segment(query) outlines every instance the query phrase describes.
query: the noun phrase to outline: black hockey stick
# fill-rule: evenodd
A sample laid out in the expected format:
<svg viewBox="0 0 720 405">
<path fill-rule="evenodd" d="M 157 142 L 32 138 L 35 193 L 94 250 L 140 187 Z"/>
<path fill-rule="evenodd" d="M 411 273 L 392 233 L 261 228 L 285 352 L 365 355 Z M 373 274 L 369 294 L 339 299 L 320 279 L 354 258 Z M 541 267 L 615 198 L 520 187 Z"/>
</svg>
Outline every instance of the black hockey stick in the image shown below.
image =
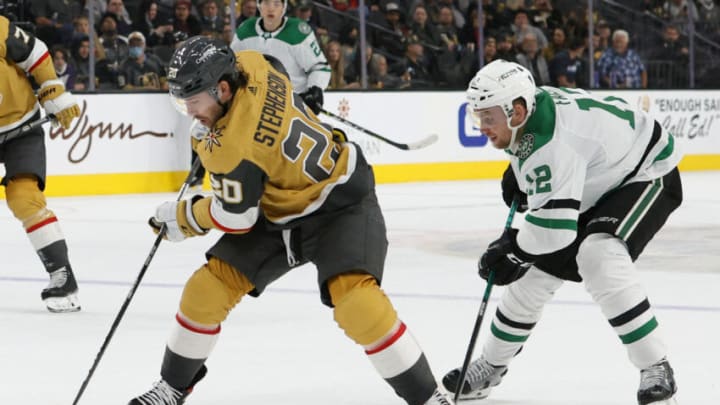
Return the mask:
<svg viewBox="0 0 720 405">
<path fill-rule="evenodd" d="M 150 264 L 167 230 L 164 223 L 160 229 L 153 245 L 141 269 L 124 302 L 115 318 L 111 327 L 95 359 L 72 404 L 77 405 L 102 357 L 126 311 Z M 200 159 L 196 159 L 191 168 L 189 173 L 182 186 L 177 197 L 177 201 L 180 201 L 194 178 L 196 173 L 201 165 Z"/>
<path fill-rule="evenodd" d="M 50 121 L 56 118 L 54 114 L 49 114 L 44 117 L 35 121 L 28 123 L 6 133 L 0 135 L 0 144 L 11 140 L 21 136 L 30 131 L 37 128 Z"/>
<path fill-rule="evenodd" d="M 493 270 L 491 270 L 487 279 L 487 283 L 472 333 L 468 348 L 464 360 L 456 387 L 454 398 L 456 404 L 464 384 L 464 380 L 468 370 L 469 364 L 473 354 L 475 345 L 491 293 L 495 274 Z M 516 211 L 518 206 L 518 201 L 513 199 L 508 215 L 505 226 L 505 229 L 510 228 Z"/>
<path fill-rule="evenodd" d="M 434 143 L 438 140 L 438 134 L 431 134 L 418 141 L 409 143 L 401 143 L 393 141 L 383 136 L 350 121 L 340 116 L 321 108 L 320 111 L 325 114 L 341 122 L 350 126 L 355 129 L 389 144 L 397 148 L 404 150 L 414 150 L 424 148 Z"/>
</svg>

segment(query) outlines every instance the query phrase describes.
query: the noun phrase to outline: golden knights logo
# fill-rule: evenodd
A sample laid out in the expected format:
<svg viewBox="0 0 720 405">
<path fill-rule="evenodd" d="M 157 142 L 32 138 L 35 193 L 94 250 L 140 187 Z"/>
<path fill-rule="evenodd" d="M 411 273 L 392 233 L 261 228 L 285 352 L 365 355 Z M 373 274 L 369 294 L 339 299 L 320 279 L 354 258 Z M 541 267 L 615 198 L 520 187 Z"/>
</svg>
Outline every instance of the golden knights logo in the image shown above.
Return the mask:
<svg viewBox="0 0 720 405">
<path fill-rule="evenodd" d="M 205 143 L 205 149 L 211 152 L 214 146 L 220 147 L 222 146 L 219 140 L 222 136 L 222 132 L 225 128 L 225 126 L 218 128 L 214 128 L 207 132 L 203 140 Z"/>
</svg>

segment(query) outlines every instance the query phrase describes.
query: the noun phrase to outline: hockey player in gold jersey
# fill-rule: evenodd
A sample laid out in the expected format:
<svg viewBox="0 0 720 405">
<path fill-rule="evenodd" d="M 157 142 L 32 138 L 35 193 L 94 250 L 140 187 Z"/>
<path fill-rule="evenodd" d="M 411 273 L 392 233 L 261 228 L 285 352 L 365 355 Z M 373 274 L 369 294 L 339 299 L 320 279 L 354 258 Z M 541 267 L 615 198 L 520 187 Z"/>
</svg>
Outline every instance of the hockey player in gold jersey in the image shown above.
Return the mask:
<svg viewBox="0 0 720 405">
<path fill-rule="evenodd" d="M 224 233 L 206 255 L 208 261 L 189 278 L 184 289 L 173 330 L 167 343 L 159 380 L 151 390 L 131 400 L 130 405 L 180 405 L 207 370 L 204 364 L 214 347 L 227 314 L 246 295 L 259 296 L 269 284 L 301 264 L 312 262 L 317 268 L 322 303 L 333 309 L 334 318 L 340 328 L 363 349 L 379 373 L 409 405 L 451 405 L 450 400 L 440 391 L 423 353 L 380 286 L 387 248 L 386 229 L 376 197 L 372 169 L 355 143 L 333 140 L 332 128 L 325 127 L 294 92 L 278 61 L 251 50 L 234 53 L 222 42 L 195 36 L 175 51 L 169 67 L 170 94 L 177 106 L 211 130 L 192 143 L 210 176 L 214 195 L 207 197 L 199 196 L 160 205 L 150 223 L 157 230 L 165 223 L 169 240 L 178 241 L 216 229 Z"/>
<path fill-rule="evenodd" d="M 56 217 L 47 207 L 44 193 L 46 170 L 46 159 L 43 130 L 39 127 L 11 139 L 5 136 L 24 125 L 40 118 L 40 104 L 47 114 L 53 114 L 57 123 L 67 129 L 80 113 L 80 109 L 73 95 L 66 91 L 63 84 L 57 77 L 46 45 L 31 34 L 14 25 L 5 16 L 0 16 L 0 163 L 4 164 L 6 172 L 1 184 L 6 187 L 5 192 L 8 206 L 16 218 L 21 221 L 33 246 L 36 250 L 50 276 L 50 283 L 42 292 L 41 296 L 49 310 L 53 312 L 72 312 L 80 310 L 77 294 L 77 285 L 68 258 L 67 246 Z M 35 96 L 28 74 L 40 88 Z"/>
</svg>

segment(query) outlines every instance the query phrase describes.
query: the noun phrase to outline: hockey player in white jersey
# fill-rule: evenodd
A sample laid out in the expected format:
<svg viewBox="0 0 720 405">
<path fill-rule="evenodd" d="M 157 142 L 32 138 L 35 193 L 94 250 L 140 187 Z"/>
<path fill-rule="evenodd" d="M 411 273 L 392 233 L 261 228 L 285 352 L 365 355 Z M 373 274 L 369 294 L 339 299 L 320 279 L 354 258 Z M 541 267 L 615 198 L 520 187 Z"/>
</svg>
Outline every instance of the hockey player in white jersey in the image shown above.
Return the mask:
<svg viewBox="0 0 720 405">
<path fill-rule="evenodd" d="M 287 10 L 287 0 L 262 0 L 259 5 L 260 17 L 253 17 L 245 20 L 237 29 L 230 47 L 235 51 L 250 49 L 272 56 L 280 61 L 289 75 L 295 92 L 301 95 L 306 105 L 312 109 L 315 114 L 319 114 L 323 103 L 323 90 L 327 88 L 331 75 L 331 70 L 311 27 L 305 22 L 297 18 L 284 16 Z"/>
<path fill-rule="evenodd" d="M 634 262 L 648 243 L 682 201 L 682 189 L 677 165 L 681 157 L 671 135 L 646 113 L 629 105 L 618 97 L 599 98 L 583 90 L 546 87 L 536 88 L 530 71 L 515 63 L 497 60 L 482 68 L 472 80 L 467 91 L 468 110 L 495 148 L 505 149 L 510 159 L 512 171 L 505 176 L 504 187 L 516 181 L 518 185 L 517 195 L 526 196 L 527 212 L 518 229 L 510 229 L 488 247 L 478 264 L 481 277 L 487 279 L 492 271 L 496 285 L 507 285 L 491 325 L 491 335 L 485 343 L 481 357 L 472 362 L 462 386 L 460 399 L 483 399 L 507 372 L 509 364 L 527 340 L 545 305 L 565 280 L 581 281 L 624 344 L 632 364 L 640 370 L 640 384 L 637 394 L 638 404 L 674 404 L 675 381 L 650 303 L 639 281 Z M 442 379 L 446 388 L 455 392 L 461 371 L 454 369 Z M 505 189 L 506 200 L 511 200 L 513 191 Z"/>
</svg>

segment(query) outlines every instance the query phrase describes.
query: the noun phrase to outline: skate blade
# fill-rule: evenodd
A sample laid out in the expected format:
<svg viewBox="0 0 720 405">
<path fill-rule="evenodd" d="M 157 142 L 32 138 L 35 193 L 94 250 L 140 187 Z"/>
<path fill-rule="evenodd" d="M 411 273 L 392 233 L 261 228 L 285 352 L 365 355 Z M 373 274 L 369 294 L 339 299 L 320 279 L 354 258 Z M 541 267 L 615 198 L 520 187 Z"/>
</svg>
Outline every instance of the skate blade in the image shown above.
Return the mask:
<svg viewBox="0 0 720 405">
<path fill-rule="evenodd" d="M 76 312 L 82 310 L 76 293 L 72 293 L 67 296 L 63 297 L 49 297 L 44 300 L 46 306 L 49 311 L 53 313 L 61 313 Z"/>
<path fill-rule="evenodd" d="M 652 402 L 646 405 L 678 405 L 678 403 L 674 397 L 671 397 L 671 398 L 654 402 Z"/>
<path fill-rule="evenodd" d="M 479 390 L 466 394 L 461 394 L 458 399 L 458 402 L 462 402 L 466 404 L 471 405 L 475 403 L 474 401 L 482 400 L 488 397 L 492 388 L 488 388 Z"/>
</svg>

